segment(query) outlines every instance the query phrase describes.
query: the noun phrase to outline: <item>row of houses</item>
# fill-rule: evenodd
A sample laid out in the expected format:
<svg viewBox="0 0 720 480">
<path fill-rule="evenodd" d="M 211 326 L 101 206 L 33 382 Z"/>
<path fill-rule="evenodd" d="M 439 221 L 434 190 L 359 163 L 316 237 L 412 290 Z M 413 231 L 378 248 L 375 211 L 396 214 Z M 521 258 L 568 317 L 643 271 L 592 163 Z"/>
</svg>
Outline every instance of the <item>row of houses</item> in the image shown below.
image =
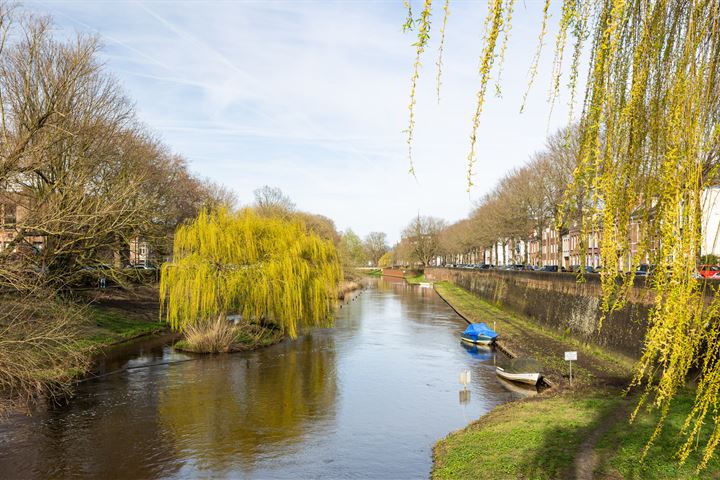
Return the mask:
<svg viewBox="0 0 720 480">
<path fill-rule="evenodd" d="M 46 245 L 46 237 L 42 235 L 24 236 L 22 243 L 14 242 L 18 234 L 18 226 L 22 224 L 29 211 L 23 204 L 22 200 L 14 194 L 6 192 L 0 198 L 0 253 L 23 253 L 27 254 L 40 253 Z M 155 256 L 148 241 L 139 236 L 129 241 L 122 255 L 123 259 L 121 263 L 146 266 L 155 263 Z"/>
<path fill-rule="evenodd" d="M 602 230 L 596 230 L 583 234 L 580 222 L 573 222 L 569 227 L 559 231 L 552 227 L 547 227 L 541 232 L 534 232 L 526 239 L 501 239 L 494 245 L 481 249 L 476 249 L 460 254 L 452 254 L 437 258 L 437 263 L 449 263 L 490 264 L 500 266 L 523 264 L 537 266 L 549 266 L 556 265 L 567 269 L 577 265 L 586 265 L 596 268 L 601 266 L 601 244 Z M 701 231 L 703 235 L 699 255 L 714 255 L 720 257 L 720 186 L 705 189 L 702 196 Z M 648 263 L 648 258 L 637 260 L 642 240 L 642 218 L 632 218 L 628 231 L 629 249 L 620 262 L 620 268 L 628 270 L 633 263 Z"/>
</svg>

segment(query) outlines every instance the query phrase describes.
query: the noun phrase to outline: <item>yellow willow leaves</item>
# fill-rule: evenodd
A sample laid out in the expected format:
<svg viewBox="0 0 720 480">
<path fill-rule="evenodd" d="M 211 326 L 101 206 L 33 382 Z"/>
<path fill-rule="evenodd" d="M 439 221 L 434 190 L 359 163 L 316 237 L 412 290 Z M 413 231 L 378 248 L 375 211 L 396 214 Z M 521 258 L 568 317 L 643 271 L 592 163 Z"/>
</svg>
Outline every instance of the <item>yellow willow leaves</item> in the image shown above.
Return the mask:
<svg viewBox="0 0 720 480">
<path fill-rule="evenodd" d="M 498 69 L 497 77 L 495 85 L 495 94 L 498 98 L 502 97 L 502 93 L 501 86 L 504 62 L 505 54 L 509 40 L 512 27 L 512 18 L 514 10 L 515 0 L 509 0 L 505 6 L 505 19 L 502 26 L 503 38 L 498 57 L 500 58 Z"/>
<path fill-rule="evenodd" d="M 466 177 L 468 192 L 472 186 L 473 169 L 475 161 L 475 153 L 477 138 L 477 134 L 483 109 L 487 85 L 491 77 L 491 72 L 496 56 L 495 50 L 497 45 L 497 39 L 507 19 L 507 14 L 512 15 L 512 9 L 505 9 L 503 0 L 491 0 L 489 7 L 489 12 L 485 22 L 485 31 L 484 46 L 481 55 L 479 72 L 480 78 L 480 86 L 476 96 L 476 108 L 472 120 L 472 128 L 470 138 L 470 150 L 467 157 L 468 161 Z"/>
<path fill-rule="evenodd" d="M 529 81 L 521 103 L 520 112 L 523 112 L 525 108 L 527 99 L 531 88 L 537 75 L 541 53 L 544 45 L 544 41 L 547 31 L 548 14 L 550 5 L 550 0 L 545 0 L 543 11 L 543 16 L 541 24 L 540 32 L 538 36 L 538 43 L 531 64 L 529 71 Z"/>
<path fill-rule="evenodd" d="M 569 77 L 570 98 L 574 101 L 583 49 L 588 38 L 588 75 L 579 127 L 578 167 L 565 198 L 562 218 L 557 221 L 581 220 L 583 238 L 601 229 L 603 316 L 625 306 L 634 282 L 634 274 L 617 275 L 618 270 L 633 272 L 639 263 L 657 264 L 650 281 L 654 297 L 643 353 L 632 385 L 645 389 L 637 408 L 649 403 L 662 414 L 648 447 L 661 431 L 672 401 L 693 367 L 700 371 L 695 404 L 683 427 L 684 443 L 678 454 L 682 462 L 697 448 L 703 448 L 699 469 L 705 466 L 720 442 L 720 296 L 693 277 L 702 242 L 701 215 L 704 189 L 720 185 L 718 170 L 720 156 L 720 0 L 562 0 L 552 70 L 551 103 L 558 97 L 566 42 L 574 42 Z M 507 30 L 508 10 L 503 0 L 491 0 L 485 23 L 485 37 L 481 53 L 480 80 L 468 159 L 468 185 L 472 185 L 476 135 L 491 67 L 498 53 L 497 34 Z M 549 1 L 541 17 L 540 49 L 547 28 Z M 710 433 L 701 426 L 712 424 Z"/>
<path fill-rule="evenodd" d="M 420 60 L 429 39 L 432 0 L 425 0 L 424 6 L 418 21 L 419 25 L 419 29 L 417 37 L 417 41 L 414 45 L 416 48 L 416 57 L 413 66 L 413 74 L 411 80 L 410 102 L 408 107 L 409 111 L 409 125 L 406 131 L 407 135 L 406 142 L 408 146 L 408 156 L 410 164 L 409 171 L 415 177 L 415 170 L 412 155 L 412 147 L 415 123 L 414 110 L 416 103 L 416 87 L 421 65 Z M 412 15 L 409 2 L 407 3 L 409 18 L 405 28 L 412 25 Z"/>
<path fill-rule="evenodd" d="M 174 262 L 163 266 L 160 285 L 161 311 L 173 329 L 181 330 L 187 325 L 205 321 L 221 314 L 239 314 L 248 319 L 262 320 L 275 324 L 294 339 L 300 326 L 318 326 L 331 324 L 337 284 L 343 278 L 334 244 L 308 231 L 303 222 L 275 217 L 261 217 L 248 208 L 235 213 L 223 208 L 213 211 L 203 211 L 192 223 L 178 228 L 174 243 Z"/>
<path fill-rule="evenodd" d="M 440 42 L 438 50 L 438 59 L 436 63 L 437 68 L 436 79 L 436 91 L 438 103 L 440 102 L 441 80 L 443 61 L 443 56 L 445 40 L 445 33 L 447 24 L 447 20 L 450 12 L 449 9 L 449 0 L 446 0 L 443 10 L 444 13 L 442 25 L 440 31 Z"/>
</svg>

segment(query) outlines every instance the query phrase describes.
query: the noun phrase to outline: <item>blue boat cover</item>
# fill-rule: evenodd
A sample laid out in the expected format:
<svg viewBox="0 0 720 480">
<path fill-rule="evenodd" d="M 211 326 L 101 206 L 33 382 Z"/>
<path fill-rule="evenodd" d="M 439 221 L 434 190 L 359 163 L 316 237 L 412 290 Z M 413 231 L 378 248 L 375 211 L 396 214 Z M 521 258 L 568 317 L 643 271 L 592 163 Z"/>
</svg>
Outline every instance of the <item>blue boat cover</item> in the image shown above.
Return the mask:
<svg viewBox="0 0 720 480">
<path fill-rule="evenodd" d="M 498 335 L 495 331 L 490 328 L 483 322 L 480 323 L 470 324 L 464 332 L 464 334 L 475 337 L 482 336 L 488 337 L 492 339 L 496 338 Z"/>
</svg>

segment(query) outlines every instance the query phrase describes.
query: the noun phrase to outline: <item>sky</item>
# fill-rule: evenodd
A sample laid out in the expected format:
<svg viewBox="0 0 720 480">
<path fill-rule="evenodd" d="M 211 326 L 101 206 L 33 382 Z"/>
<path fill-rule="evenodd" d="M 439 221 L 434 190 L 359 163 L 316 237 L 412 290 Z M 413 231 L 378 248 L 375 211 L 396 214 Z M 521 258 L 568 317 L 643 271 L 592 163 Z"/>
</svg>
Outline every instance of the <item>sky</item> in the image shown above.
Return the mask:
<svg viewBox="0 0 720 480">
<path fill-rule="evenodd" d="M 103 46 L 100 57 L 136 105 L 139 118 L 176 153 L 186 157 L 192 171 L 234 189 L 241 205 L 252 203 L 254 190 L 264 184 L 281 188 L 301 209 L 331 217 L 340 230 L 351 228 L 362 237 L 373 230 L 386 232 L 391 243 L 399 239 L 402 228 L 416 215 L 432 215 L 454 222 L 468 215 L 475 203 L 510 169 L 520 166 L 544 146 L 546 135 L 568 123 L 567 95 L 563 95 L 551 114 L 547 101 L 554 43 L 553 19 L 537 75 L 524 114 L 519 112 L 541 24 L 543 1 L 518 0 L 502 78 L 502 97 L 496 97 L 491 85 L 479 130 L 474 187 L 467 193 L 466 170 L 472 117 L 479 80 L 478 69 L 486 2 L 451 0 L 446 38 L 440 103 L 434 85 L 442 1 L 436 1 L 431 33 L 418 84 L 414 154 L 416 177 L 410 176 L 405 136 L 414 50 L 415 34 L 401 32 L 406 13 L 401 0 L 263 1 L 28 1 L 23 6 L 29 11 L 53 16 L 58 35 L 80 33 L 100 36 Z M 420 12 L 420 2 L 414 1 L 414 12 Z"/>
</svg>

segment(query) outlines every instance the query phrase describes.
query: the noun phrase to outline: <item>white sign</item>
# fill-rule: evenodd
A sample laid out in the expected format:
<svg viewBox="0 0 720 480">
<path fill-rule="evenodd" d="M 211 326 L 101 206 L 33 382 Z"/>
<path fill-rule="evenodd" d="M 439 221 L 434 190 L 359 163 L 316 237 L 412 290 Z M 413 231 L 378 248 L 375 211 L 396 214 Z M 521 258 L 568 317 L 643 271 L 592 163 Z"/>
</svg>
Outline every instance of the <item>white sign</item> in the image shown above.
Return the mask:
<svg viewBox="0 0 720 480">
<path fill-rule="evenodd" d="M 471 381 L 471 372 L 468 370 L 461 372 L 459 378 L 459 383 L 463 385 L 467 385 L 472 382 Z"/>
<path fill-rule="evenodd" d="M 575 351 L 564 352 L 564 359 L 567 361 L 577 361 L 577 352 Z"/>
</svg>

